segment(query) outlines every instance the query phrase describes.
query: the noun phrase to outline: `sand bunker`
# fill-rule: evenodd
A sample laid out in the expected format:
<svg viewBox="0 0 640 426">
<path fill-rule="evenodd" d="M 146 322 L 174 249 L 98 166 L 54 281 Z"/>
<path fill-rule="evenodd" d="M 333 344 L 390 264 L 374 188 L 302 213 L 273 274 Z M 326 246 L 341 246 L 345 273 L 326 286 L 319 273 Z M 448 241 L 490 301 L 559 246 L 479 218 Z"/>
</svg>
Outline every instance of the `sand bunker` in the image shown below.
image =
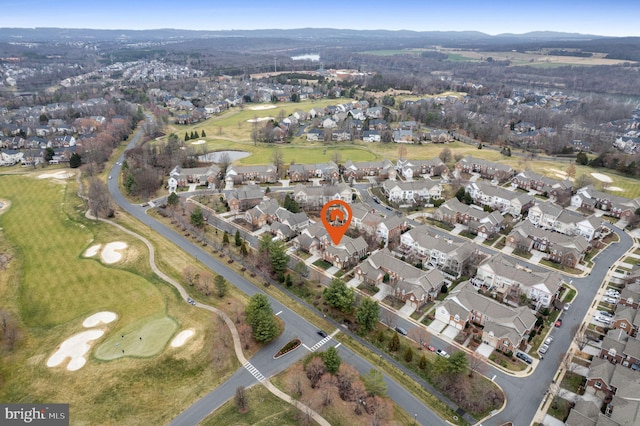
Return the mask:
<svg viewBox="0 0 640 426">
<path fill-rule="evenodd" d="M 555 175 L 564 179 L 565 179 L 568 177 L 566 172 L 564 172 L 564 171 L 552 168 L 548 169 L 555 174 Z"/>
<path fill-rule="evenodd" d="M 247 120 L 247 122 L 252 123 L 260 122 L 265 121 L 274 120 L 274 117 L 258 117 L 260 118 L 251 119 Z"/>
<path fill-rule="evenodd" d="M 187 340 L 194 335 L 194 330 L 190 329 L 186 329 L 188 330 L 181 331 L 171 342 L 171 346 L 174 347 L 181 347 L 186 341 Z"/>
<path fill-rule="evenodd" d="M 192 145 L 202 145 L 206 143 L 206 141 L 204 140 L 199 140 L 197 141 L 191 142 Z"/>
<path fill-rule="evenodd" d="M 621 191 L 625 191 L 622 188 L 614 186 L 612 186 L 605 188 L 609 191 L 616 191 L 620 192 Z"/>
<path fill-rule="evenodd" d="M 74 176 L 74 173 L 73 173 L 66 171 L 57 171 L 59 172 L 51 173 L 46 173 L 38 175 L 38 178 L 43 179 L 47 178 L 62 179 L 67 179 Z"/>
<path fill-rule="evenodd" d="M 94 327 L 98 325 L 111 323 L 118 317 L 115 313 L 107 311 L 103 311 L 92 315 L 88 317 L 84 320 L 83 325 L 86 328 Z"/>
<path fill-rule="evenodd" d="M 265 110 L 272 109 L 276 108 L 276 105 L 262 105 L 258 106 L 255 106 L 250 108 L 250 110 Z"/>
<path fill-rule="evenodd" d="M 47 364 L 48 367 L 54 367 L 60 365 L 68 358 L 71 358 L 67 366 L 67 370 L 71 371 L 75 371 L 83 367 L 86 362 L 86 358 L 83 356 L 92 348 L 88 342 L 98 339 L 104 334 L 104 330 L 90 330 L 76 334 L 63 342 L 58 350 L 48 359 Z"/>
<path fill-rule="evenodd" d="M 613 182 L 611 181 L 613 180 L 609 177 L 603 174 L 595 172 L 591 173 L 591 175 L 596 179 L 602 182 L 609 183 Z"/>
<path fill-rule="evenodd" d="M 92 257 L 96 255 L 99 251 L 101 247 L 101 244 L 97 244 L 97 245 L 92 246 L 87 249 L 84 254 L 85 257 Z"/>
<path fill-rule="evenodd" d="M 104 262 L 110 264 L 118 262 L 122 259 L 122 255 L 119 251 L 127 248 L 127 244 L 123 242 L 113 242 L 105 245 L 101 253 L 101 257 Z"/>
</svg>

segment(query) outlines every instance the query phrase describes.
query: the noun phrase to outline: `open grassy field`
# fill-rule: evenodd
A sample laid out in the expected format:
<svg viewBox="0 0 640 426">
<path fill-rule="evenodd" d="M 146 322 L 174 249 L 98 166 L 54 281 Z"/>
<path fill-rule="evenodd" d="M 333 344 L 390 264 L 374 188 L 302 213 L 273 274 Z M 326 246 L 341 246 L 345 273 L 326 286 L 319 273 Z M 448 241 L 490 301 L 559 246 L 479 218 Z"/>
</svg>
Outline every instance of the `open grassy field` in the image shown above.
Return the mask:
<svg viewBox="0 0 640 426">
<path fill-rule="evenodd" d="M 3 347 L 0 369 L 0 400 L 6 402 L 55 402 L 71 404 L 70 413 L 73 424 L 128 425 L 164 424 L 202 395 L 222 382 L 226 376 L 238 366 L 235 357 L 223 348 L 216 349 L 224 357 L 217 359 L 212 344 L 229 332 L 223 327 L 211 327 L 211 313 L 193 309 L 182 302 L 172 287 L 158 281 L 149 269 L 147 247 L 109 225 L 88 220 L 83 216 L 84 205 L 76 195 L 77 185 L 74 180 L 60 183 L 23 176 L 4 175 L 0 179 L 0 195 L 11 202 L 11 206 L 0 218 L 0 250 L 13 256 L 8 268 L 0 274 L 0 309 L 11 313 L 18 326 L 18 340 L 12 352 Z M 119 338 L 126 332 L 136 333 L 141 357 L 160 351 L 158 355 L 144 358 L 128 356 L 110 361 L 99 360 L 90 350 L 86 366 L 72 373 L 63 367 L 48 368 L 45 363 L 64 340 L 83 330 L 82 321 L 88 316 L 99 311 L 112 311 L 118 315 L 117 321 L 100 327 L 105 330 L 104 336 L 93 343 L 94 348 L 115 336 Z M 95 257 L 86 259 L 82 255 L 90 245 L 124 240 L 129 246 L 123 262 L 105 266 Z M 195 334 L 182 348 L 172 348 L 159 345 L 177 329 L 194 329 Z M 183 262 L 184 256 L 173 248 L 170 253 L 163 253 L 160 258 Z M 154 346 L 157 327 L 168 328 Z"/>
</svg>

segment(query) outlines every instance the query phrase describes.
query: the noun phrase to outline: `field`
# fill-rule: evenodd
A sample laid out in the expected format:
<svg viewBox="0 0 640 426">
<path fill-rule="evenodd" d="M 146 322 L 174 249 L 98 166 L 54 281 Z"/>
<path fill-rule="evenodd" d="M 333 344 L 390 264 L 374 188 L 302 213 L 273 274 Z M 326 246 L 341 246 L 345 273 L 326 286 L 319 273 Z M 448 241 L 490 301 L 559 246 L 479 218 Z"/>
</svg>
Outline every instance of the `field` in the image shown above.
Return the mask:
<svg viewBox="0 0 640 426">
<path fill-rule="evenodd" d="M 619 65 L 625 63 L 634 62 L 614 59 L 606 59 L 604 54 L 595 53 L 590 57 L 568 56 L 559 56 L 549 55 L 542 51 L 521 52 L 509 51 L 501 51 L 497 52 L 453 49 L 448 49 L 442 48 L 440 52 L 449 54 L 449 60 L 460 61 L 472 61 L 485 60 L 490 57 L 497 61 L 509 60 L 512 66 L 524 65 L 537 66 L 576 66 Z"/>
<path fill-rule="evenodd" d="M 77 187 L 75 180 L 62 183 L 14 175 L 3 175 L 0 179 L 0 194 L 12 204 L 0 217 L 0 252 L 13 256 L 7 267 L 0 275 L 0 309 L 10 314 L 17 324 L 18 336 L 14 350 L 0 345 L 3 361 L 0 365 L 0 400 L 6 402 L 36 402 L 69 403 L 74 424 L 129 425 L 164 424 L 205 393 L 222 382 L 229 373 L 237 368 L 237 360 L 230 354 L 214 362 L 213 342 L 227 334 L 226 328 L 212 327 L 210 313 L 187 308 L 171 287 L 157 280 L 148 265 L 148 253 L 145 246 L 112 226 L 87 220 L 83 215 L 84 205 L 76 195 Z M 76 371 L 68 371 L 64 366 L 48 368 L 45 363 L 65 339 L 86 329 L 82 327 L 83 319 L 99 311 L 110 311 L 119 315 L 115 322 L 98 327 L 105 330 L 104 336 L 92 343 L 94 348 L 128 334 L 127 348 L 138 347 L 138 351 L 109 361 L 99 359 L 90 350 L 86 366 Z M 84 259 L 83 254 L 90 245 L 124 240 L 129 246 L 123 261 L 109 266 L 102 264 L 97 257 Z M 193 329 L 196 333 L 183 347 L 173 348 L 164 345 L 178 329 Z M 182 263 L 184 255 L 174 250 L 168 253 L 163 248 L 159 258 Z"/>
</svg>

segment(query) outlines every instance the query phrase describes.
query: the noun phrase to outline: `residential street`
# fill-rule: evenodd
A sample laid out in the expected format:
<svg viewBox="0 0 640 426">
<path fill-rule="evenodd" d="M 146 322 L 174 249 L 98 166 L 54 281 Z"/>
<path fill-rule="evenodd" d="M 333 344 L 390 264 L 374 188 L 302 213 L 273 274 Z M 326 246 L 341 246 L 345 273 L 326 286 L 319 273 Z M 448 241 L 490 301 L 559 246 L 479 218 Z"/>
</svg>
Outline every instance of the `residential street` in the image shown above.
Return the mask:
<svg viewBox="0 0 640 426">
<path fill-rule="evenodd" d="M 573 336 L 571 330 L 574 325 L 581 323 L 611 265 L 621 257 L 633 244 L 630 236 L 614 227 L 620 239 L 594 259 L 595 264 L 589 276 L 579 278 L 565 276 L 567 282 L 571 281 L 578 292 L 570 310 L 562 313 L 563 325 L 551 331 L 555 339 L 544 359 L 535 369 L 534 373 L 525 377 L 517 377 L 491 366 L 485 374 L 503 388 L 507 396 L 507 406 L 500 412 L 483 422 L 484 425 L 499 425 L 511 420 L 515 424 L 530 424 L 559 366 L 561 357 L 567 350 Z M 272 355 L 285 343 L 293 337 L 299 337 L 307 347 L 313 347 L 319 340 L 316 327 L 274 300 L 270 299 L 273 309 L 286 324 L 285 332 L 276 341 L 272 342 L 255 355 L 249 362 L 266 378 L 282 371 L 306 354 L 306 348 L 278 360 L 273 360 Z M 116 203 L 123 209 L 178 246 L 211 269 L 224 276 L 232 284 L 250 296 L 261 290 L 212 257 L 207 252 L 145 214 L 145 208 L 128 203 L 118 190 L 117 179 L 108 180 L 109 189 Z M 203 398 L 179 416 L 172 424 L 179 425 L 189 425 L 197 423 L 196 419 L 202 419 L 232 396 L 238 386 L 249 386 L 257 380 L 243 367 L 221 386 Z M 390 396 L 409 413 L 415 413 L 422 424 L 445 424 L 442 420 L 425 407 L 400 385 L 387 379 Z M 344 361 L 353 365 L 362 373 L 367 373 L 372 367 L 364 359 L 340 345 L 339 351 Z M 361 191 L 362 197 L 370 206 L 388 214 L 389 210 L 373 201 L 366 191 L 366 185 L 356 185 Z M 409 331 L 416 326 L 415 322 L 396 316 L 394 322 Z M 445 348 L 452 344 L 434 335 L 431 342 L 434 346 Z M 120 166 L 115 165 L 111 175 L 119 173 Z M 483 252 L 496 252 L 492 249 L 482 245 Z M 136 143 L 137 137 L 131 142 L 130 147 Z M 525 260 L 519 259 L 521 263 L 528 264 Z M 530 265 L 534 269 L 540 269 L 535 265 Z M 336 344 L 332 340 L 327 344 Z M 381 318 L 387 317 L 382 313 Z M 327 345 L 319 350 L 326 349 Z"/>
</svg>

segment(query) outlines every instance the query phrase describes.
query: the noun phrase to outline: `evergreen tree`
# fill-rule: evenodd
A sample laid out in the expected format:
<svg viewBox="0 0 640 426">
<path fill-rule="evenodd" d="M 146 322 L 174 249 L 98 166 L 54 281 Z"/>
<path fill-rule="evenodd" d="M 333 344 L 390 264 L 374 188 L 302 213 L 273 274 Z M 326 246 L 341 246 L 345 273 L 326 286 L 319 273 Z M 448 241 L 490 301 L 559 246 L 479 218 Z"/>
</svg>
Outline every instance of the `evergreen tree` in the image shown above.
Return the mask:
<svg viewBox="0 0 640 426">
<path fill-rule="evenodd" d="M 367 374 L 362 377 L 365 388 L 370 396 L 377 396 L 382 397 L 386 396 L 387 386 L 385 382 L 382 374 L 379 370 L 375 369 L 371 369 Z"/>
<path fill-rule="evenodd" d="M 185 137 L 184 138 L 185 142 L 189 140 L 189 135 L 186 131 L 185 133 Z"/>
<path fill-rule="evenodd" d="M 240 247 L 242 243 L 241 235 L 239 230 L 236 230 L 235 237 L 235 245 L 236 247 Z"/>
<path fill-rule="evenodd" d="M 412 361 L 413 357 L 413 349 L 409 346 L 408 346 L 405 351 L 404 356 L 404 360 L 408 363 L 410 363 Z"/>
<path fill-rule="evenodd" d="M 200 229 L 204 227 L 204 218 L 203 213 L 200 207 L 196 207 L 191 214 L 190 219 L 191 224 L 196 227 Z"/>
<path fill-rule="evenodd" d="M 285 285 L 288 287 L 292 287 L 293 283 L 290 275 L 288 274 L 287 273 L 285 281 Z"/>
<path fill-rule="evenodd" d="M 70 167 L 72 168 L 76 168 L 80 167 L 81 163 L 81 158 L 80 154 L 76 153 L 73 153 L 70 158 Z"/>
<path fill-rule="evenodd" d="M 346 313 L 350 312 L 355 299 L 354 290 L 346 286 L 345 282 L 339 279 L 334 279 L 328 287 L 323 290 L 323 295 L 328 305 L 340 310 L 342 312 Z"/>
<path fill-rule="evenodd" d="M 269 251 L 269 260 L 270 258 L 272 272 L 277 275 L 282 274 L 286 271 L 289 259 L 289 257 L 286 253 L 287 249 L 283 241 L 280 240 L 276 241 L 272 241 Z"/>
<path fill-rule="evenodd" d="M 360 331 L 363 333 L 373 330 L 379 318 L 379 306 L 378 302 L 372 299 L 368 298 L 364 298 L 359 306 L 356 310 L 355 314 L 355 318 L 360 327 Z"/>
<path fill-rule="evenodd" d="M 228 245 L 229 243 L 229 237 L 226 231 L 225 230 L 223 237 L 223 245 Z"/>
<path fill-rule="evenodd" d="M 228 287 L 228 285 L 225 279 L 222 275 L 217 275 L 215 279 L 214 278 L 214 283 L 217 291 L 218 297 L 222 298 L 226 295 Z"/>
<path fill-rule="evenodd" d="M 277 336 L 279 331 L 277 323 L 274 316 L 263 311 L 258 316 L 256 320 L 256 325 L 253 329 L 253 335 L 255 340 L 259 343 L 264 343 L 268 342 L 272 340 Z"/>
<path fill-rule="evenodd" d="M 179 196 L 174 192 L 173 192 L 168 196 L 167 201 L 167 205 L 171 207 L 176 207 L 179 203 Z"/>
<path fill-rule="evenodd" d="M 204 138 L 206 137 L 205 131 L 203 129 L 201 132 L 201 137 Z"/>
<path fill-rule="evenodd" d="M 399 337 L 397 333 L 393 333 L 393 335 L 388 345 L 388 349 L 390 352 L 394 352 L 400 349 L 400 341 Z"/>
<path fill-rule="evenodd" d="M 244 241 L 243 241 L 240 247 L 240 253 L 243 258 L 245 258 L 248 254 L 248 250 L 246 246 L 246 242 Z"/>
<path fill-rule="evenodd" d="M 338 354 L 337 350 L 333 345 L 329 349 L 322 354 L 322 358 L 324 362 L 326 368 L 328 372 L 334 375 L 338 372 L 341 362 L 341 360 Z"/>
<path fill-rule="evenodd" d="M 418 368 L 422 370 L 425 370 L 427 367 L 427 359 L 425 355 L 423 354 L 419 360 L 418 363 Z"/>
<path fill-rule="evenodd" d="M 272 314 L 272 309 L 266 295 L 259 293 L 252 296 L 245 310 L 246 317 L 248 324 L 255 328 L 256 324 L 257 326 L 258 318 L 261 313 L 266 313 L 270 315 Z"/>
</svg>

